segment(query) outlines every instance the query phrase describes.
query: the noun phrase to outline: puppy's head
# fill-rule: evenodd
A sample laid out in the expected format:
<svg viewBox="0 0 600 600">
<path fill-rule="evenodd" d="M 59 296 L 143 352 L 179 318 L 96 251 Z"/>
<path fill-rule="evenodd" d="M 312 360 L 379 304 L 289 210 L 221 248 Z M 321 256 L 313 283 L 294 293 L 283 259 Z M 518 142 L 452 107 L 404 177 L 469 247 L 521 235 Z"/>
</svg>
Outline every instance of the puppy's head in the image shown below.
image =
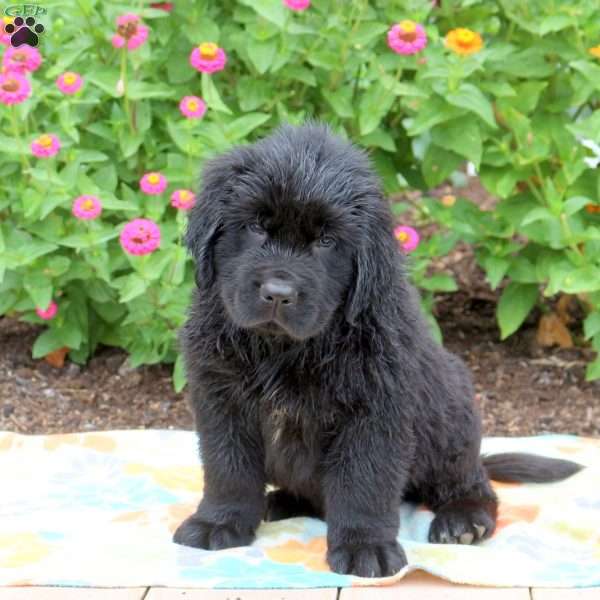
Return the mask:
<svg viewBox="0 0 600 600">
<path fill-rule="evenodd" d="M 250 146 L 240 147 L 210 162 L 204 172 L 199 200 L 191 213 L 186 242 L 197 262 L 197 283 L 201 291 L 216 286 L 230 319 L 238 326 L 266 335 L 285 335 L 300 341 L 318 334 L 327 328 L 336 312 L 341 309 L 351 325 L 388 291 L 397 254 L 390 212 L 364 154 L 346 142 L 332 135 L 325 126 L 306 125 L 301 127 L 284 126 L 268 137 Z"/>
</svg>

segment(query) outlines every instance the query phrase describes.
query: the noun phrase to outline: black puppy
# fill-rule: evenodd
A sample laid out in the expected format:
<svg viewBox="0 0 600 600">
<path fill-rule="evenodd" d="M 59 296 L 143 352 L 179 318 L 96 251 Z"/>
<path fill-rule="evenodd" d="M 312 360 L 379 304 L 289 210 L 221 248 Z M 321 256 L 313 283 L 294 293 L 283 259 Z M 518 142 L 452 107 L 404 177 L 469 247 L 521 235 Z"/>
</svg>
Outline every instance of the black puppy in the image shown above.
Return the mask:
<svg viewBox="0 0 600 600">
<path fill-rule="evenodd" d="M 431 543 L 469 543 L 489 537 L 495 529 L 497 501 L 488 479 L 550 481 L 564 478 L 580 469 L 573 463 L 523 455 L 500 455 L 482 460 L 480 456 L 481 427 L 469 374 L 463 363 L 432 340 L 394 239 L 392 214 L 365 155 L 318 124 L 296 128 L 287 126 L 254 145 L 237 148 L 209 163 L 205 170 L 199 201 L 191 213 L 186 241 L 197 262 L 197 285 L 189 317 L 181 336 L 205 477 L 204 496 L 196 512 L 181 524 L 173 537 L 176 543 L 215 550 L 252 543 L 259 521 L 305 515 L 325 517 L 328 528 L 328 562 L 335 572 L 382 577 L 399 571 L 408 562 L 397 538 L 401 500 L 422 501 L 436 513 L 429 535 Z M 265 485 L 273 484 L 280 489 L 265 495 Z"/>
</svg>

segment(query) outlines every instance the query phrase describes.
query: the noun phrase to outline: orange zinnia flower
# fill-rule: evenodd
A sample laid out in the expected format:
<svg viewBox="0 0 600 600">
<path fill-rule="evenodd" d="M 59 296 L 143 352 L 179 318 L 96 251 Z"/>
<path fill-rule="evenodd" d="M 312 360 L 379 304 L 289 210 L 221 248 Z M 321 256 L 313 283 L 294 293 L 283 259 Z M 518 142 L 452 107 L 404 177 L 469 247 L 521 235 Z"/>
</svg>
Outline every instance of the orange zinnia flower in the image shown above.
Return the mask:
<svg viewBox="0 0 600 600">
<path fill-rule="evenodd" d="M 471 30 L 464 28 L 457 28 L 448 32 L 445 38 L 446 47 L 448 47 L 456 53 L 462 55 L 472 54 L 480 51 L 483 46 L 483 41 L 480 34 Z"/>
<path fill-rule="evenodd" d="M 600 44 L 596 46 L 588 49 L 588 52 L 593 56 L 600 59 Z"/>
</svg>

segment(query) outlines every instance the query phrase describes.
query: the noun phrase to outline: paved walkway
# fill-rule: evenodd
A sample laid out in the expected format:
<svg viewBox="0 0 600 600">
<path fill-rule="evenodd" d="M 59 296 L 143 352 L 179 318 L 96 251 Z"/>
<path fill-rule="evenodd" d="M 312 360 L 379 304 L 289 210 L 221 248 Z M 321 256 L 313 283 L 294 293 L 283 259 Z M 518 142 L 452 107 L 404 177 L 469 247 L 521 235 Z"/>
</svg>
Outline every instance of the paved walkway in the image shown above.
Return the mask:
<svg viewBox="0 0 600 600">
<path fill-rule="evenodd" d="M 17 588 L 0 588 L 0 600 L 600 600 L 600 588 L 556 589 L 490 588 L 454 585 L 420 572 L 411 574 L 399 584 L 389 588 L 316 589 L 304 590 L 217 590 L 150 588 L 109 589 L 105 588 L 63 588 L 41 587 Z"/>
</svg>

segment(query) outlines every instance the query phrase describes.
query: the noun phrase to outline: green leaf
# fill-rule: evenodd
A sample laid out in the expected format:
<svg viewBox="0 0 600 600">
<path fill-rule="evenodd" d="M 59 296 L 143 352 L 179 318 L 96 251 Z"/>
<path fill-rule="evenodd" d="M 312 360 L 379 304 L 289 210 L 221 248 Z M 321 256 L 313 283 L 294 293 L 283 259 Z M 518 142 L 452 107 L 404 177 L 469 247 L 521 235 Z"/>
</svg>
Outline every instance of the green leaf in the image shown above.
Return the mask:
<svg viewBox="0 0 600 600">
<path fill-rule="evenodd" d="M 511 282 L 503 291 L 497 307 L 497 318 L 501 332 L 501 339 L 505 339 L 512 334 L 519 328 L 526 318 L 535 304 L 539 294 L 538 286 L 534 284 L 524 284 Z"/>
<path fill-rule="evenodd" d="M 337 115 L 342 118 L 353 118 L 354 114 L 352 98 L 352 91 L 349 87 L 337 89 L 335 92 L 325 89 L 321 92 L 326 100 L 331 106 Z"/>
<path fill-rule="evenodd" d="M 94 70 L 86 74 L 86 79 L 114 98 L 121 96 L 117 90 L 117 82 L 119 81 L 120 75 L 119 71 L 115 69 L 102 69 L 98 70 Z"/>
<path fill-rule="evenodd" d="M 464 157 L 474 163 L 477 170 L 479 169 L 481 160 L 483 146 L 481 136 L 480 128 L 478 124 L 472 117 L 465 116 L 434 127 L 431 133 L 433 143 L 440 147 L 450 150 Z"/>
<path fill-rule="evenodd" d="M 591 312 L 586 318 L 583 323 L 584 327 L 584 334 L 586 339 L 590 339 L 597 334 L 600 333 L 600 312 Z"/>
<path fill-rule="evenodd" d="M 165 84 L 153 84 L 141 81 L 130 81 L 127 86 L 127 97 L 131 100 L 154 99 L 160 99 L 173 98 L 175 95 L 175 90 Z"/>
<path fill-rule="evenodd" d="M 439 97 L 434 96 L 422 104 L 416 116 L 407 129 L 407 133 L 412 137 L 429 130 L 435 125 L 449 121 L 464 113 L 456 107 L 449 104 Z"/>
<path fill-rule="evenodd" d="M 124 277 L 120 282 L 120 297 L 119 299 L 121 303 L 127 302 L 139 296 L 145 292 L 147 288 L 148 282 L 135 273 L 129 275 Z"/>
<path fill-rule="evenodd" d="M 270 119 L 270 115 L 259 112 L 247 114 L 241 117 L 228 124 L 225 129 L 226 136 L 229 140 L 234 141 L 240 140 L 246 137 L 254 130 Z"/>
<path fill-rule="evenodd" d="M 393 137 L 389 132 L 381 128 L 379 128 L 374 131 L 361 138 L 361 145 L 368 147 L 378 147 L 388 151 L 389 152 L 396 152 L 397 148 Z"/>
<path fill-rule="evenodd" d="M 40 272 L 38 271 L 27 271 L 23 281 L 25 290 L 26 290 L 34 303 L 36 307 L 40 307 L 44 309 L 49 305 L 52 298 L 53 289 L 51 280 Z"/>
<path fill-rule="evenodd" d="M 241 77 L 236 86 L 236 92 L 239 104 L 243 111 L 250 111 L 255 110 L 265 104 L 271 99 L 273 92 L 272 87 L 266 82 L 260 79 L 253 77 Z"/>
<path fill-rule="evenodd" d="M 285 21 L 285 10 L 283 3 L 279 0 L 240 0 L 241 3 L 255 10 L 260 15 L 275 24 L 280 28 L 283 28 Z"/>
<path fill-rule="evenodd" d="M 484 94 L 478 88 L 471 84 L 463 83 L 457 91 L 447 94 L 446 99 L 452 105 L 466 109 L 476 114 L 493 129 L 497 128 L 491 104 Z"/>
<path fill-rule="evenodd" d="M 65 344 L 60 333 L 57 329 L 52 328 L 45 331 L 39 336 L 34 343 L 32 350 L 32 356 L 34 359 L 41 358 L 56 350 L 65 346 Z"/>
<path fill-rule="evenodd" d="M 452 292 L 458 289 L 455 279 L 451 275 L 440 273 L 432 276 L 426 279 L 419 281 L 419 287 L 431 291 Z"/>
<path fill-rule="evenodd" d="M 586 366 L 586 380 L 589 381 L 600 379 L 600 356 Z"/>
<path fill-rule="evenodd" d="M 387 31 L 389 27 L 387 24 L 371 21 L 362 21 L 352 34 L 352 43 L 355 44 L 366 45 L 382 36 Z"/>
<path fill-rule="evenodd" d="M 371 84 L 362 96 L 359 106 L 359 126 L 361 135 L 367 135 L 376 129 L 384 116 L 387 114 L 395 99 L 381 83 L 377 81 Z"/>
<path fill-rule="evenodd" d="M 228 114 L 232 114 L 232 112 L 227 105 L 223 102 L 210 74 L 202 73 L 202 95 L 208 107 L 211 109 Z"/>
<path fill-rule="evenodd" d="M 181 392 L 184 388 L 187 382 L 184 365 L 183 355 L 179 354 L 175 362 L 173 370 L 173 384 L 174 388 L 177 393 Z"/>
<path fill-rule="evenodd" d="M 426 182 L 430 187 L 434 187 L 440 184 L 464 162 L 464 158 L 454 152 L 443 149 L 431 143 L 427 148 L 422 165 L 422 171 Z"/>
<path fill-rule="evenodd" d="M 525 226 L 540 220 L 551 220 L 556 218 L 547 208 L 543 207 L 536 207 L 530 211 L 526 214 L 521 222 L 521 226 Z"/>
<path fill-rule="evenodd" d="M 277 52 L 278 43 L 278 39 L 272 39 L 265 41 L 260 41 L 250 38 L 247 43 L 246 49 L 250 60 L 261 75 L 268 71 L 272 64 Z"/>
<path fill-rule="evenodd" d="M 570 66 L 574 69 L 581 73 L 588 81 L 596 87 L 596 89 L 600 89 L 600 66 L 597 65 L 589 61 L 573 61 Z"/>
<path fill-rule="evenodd" d="M 579 211 L 588 204 L 590 203 L 589 199 L 585 197 L 579 196 L 575 196 L 568 199 L 565 203 L 563 209 L 563 213 L 568 216 L 570 216 Z"/>
<path fill-rule="evenodd" d="M 491 255 L 482 260 L 482 264 L 486 272 L 486 277 L 492 290 L 495 290 L 504 277 L 511 263 L 507 259 Z"/>
</svg>

